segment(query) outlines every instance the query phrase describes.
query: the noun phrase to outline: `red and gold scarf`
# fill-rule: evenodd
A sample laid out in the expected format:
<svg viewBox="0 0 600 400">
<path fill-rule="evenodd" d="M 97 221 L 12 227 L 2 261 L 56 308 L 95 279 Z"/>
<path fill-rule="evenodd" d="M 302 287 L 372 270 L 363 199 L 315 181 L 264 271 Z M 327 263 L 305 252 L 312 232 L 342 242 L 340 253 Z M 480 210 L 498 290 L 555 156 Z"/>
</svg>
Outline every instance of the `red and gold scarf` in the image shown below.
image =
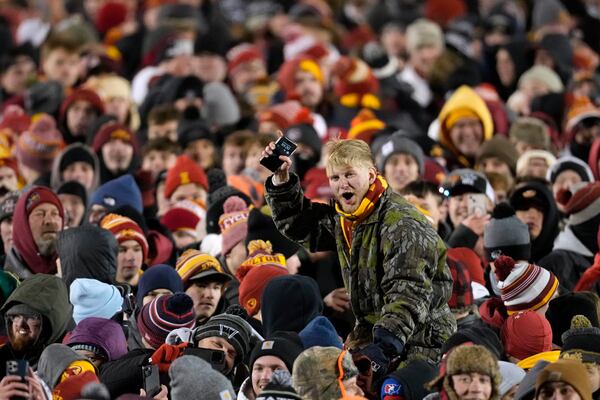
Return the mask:
<svg viewBox="0 0 600 400">
<path fill-rule="evenodd" d="M 357 210 L 352 213 L 344 213 L 337 203 L 335 206 L 337 212 L 340 216 L 341 225 L 344 238 L 349 249 L 352 249 L 352 234 L 355 226 L 364 221 L 374 210 L 378 201 L 388 187 L 388 183 L 381 175 L 377 175 L 375 182 L 371 184 L 367 192 L 363 198 Z"/>
</svg>

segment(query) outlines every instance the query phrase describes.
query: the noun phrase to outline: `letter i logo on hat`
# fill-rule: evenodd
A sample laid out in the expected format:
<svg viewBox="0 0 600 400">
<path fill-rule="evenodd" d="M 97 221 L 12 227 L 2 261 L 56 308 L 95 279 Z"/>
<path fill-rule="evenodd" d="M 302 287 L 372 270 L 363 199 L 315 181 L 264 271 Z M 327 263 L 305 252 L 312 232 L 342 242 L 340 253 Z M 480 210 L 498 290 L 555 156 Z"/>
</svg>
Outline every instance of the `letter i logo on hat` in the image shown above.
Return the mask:
<svg viewBox="0 0 600 400">
<path fill-rule="evenodd" d="M 180 178 L 180 185 L 182 185 L 190 183 L 189 171 L 184 171 L 179 174 Z"/>
</svg>

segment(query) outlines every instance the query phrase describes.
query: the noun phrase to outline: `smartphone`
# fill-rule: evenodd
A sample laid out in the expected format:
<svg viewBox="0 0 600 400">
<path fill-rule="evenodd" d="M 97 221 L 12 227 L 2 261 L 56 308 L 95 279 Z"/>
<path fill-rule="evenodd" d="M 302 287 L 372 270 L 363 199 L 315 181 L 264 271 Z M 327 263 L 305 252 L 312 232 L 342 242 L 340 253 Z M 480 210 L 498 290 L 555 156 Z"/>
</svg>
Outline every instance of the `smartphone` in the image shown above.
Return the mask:
<svg viewBox="0 0 600 400">
<path fill-rule="evenodd" d="M 275 148 L 272 155 L 263 157 L 260 159 L 260 163 L 272 172 L 276 172 L 277 170 L 283 163 L 279 158 L 281 155 L 289 157 L 296 149 L 297 145 L 289 139 L 282 135 L 275 143 Z"/>
<path fill-rule="evenodd" d="M 203 359 L 209 363 L 215 370 L 224 374 L 228 373 L 227 369 L 227 365 L 225 359 L 225 354 L 223 351 L 200 348 L 188 347 L 183 351 L 183 355 L 191 355 L 199 357 Z"/>
<path fill-rule="evenodd" d="M 6 362 L 6 375 L 15 375 L 20 377 L 22 383 L 27 383 L 26 379 L 28 372 L 29 365 L 27 360 L 10 360 Z M 10 400 L 26 400 L 26 398 L 18 396 L 12 396 Z"/>
<path fill-rule="evenodd" d="M 152 398 L 158 394 L 161 390 L 160 378 L 159 374 L 159 370 L 158 366 L 154 365 L 145 365 L 147 366 L 142 366 L 143 382 L 145 392 L 147 397 L 151 397 Z"/>
<path fill-rule="evenodd" d="M 488 201 L 486 195 L 472 193 L 467 195 L 468 197 L 468 215 L 477 215 L 482 216 L 487 213 L 487 207 Z"/>
</svg>

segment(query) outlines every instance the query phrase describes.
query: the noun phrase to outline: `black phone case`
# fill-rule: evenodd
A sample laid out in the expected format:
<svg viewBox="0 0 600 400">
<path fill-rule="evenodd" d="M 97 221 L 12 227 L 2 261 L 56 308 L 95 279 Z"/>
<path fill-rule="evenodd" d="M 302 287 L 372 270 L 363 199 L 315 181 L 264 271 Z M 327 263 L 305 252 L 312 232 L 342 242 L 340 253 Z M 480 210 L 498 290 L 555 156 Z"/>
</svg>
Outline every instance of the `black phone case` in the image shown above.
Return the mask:
<svg viewBox="0 0 600 400">
<path fill-rule="evenodd" d="M 280 155 L 289 156 L 294 152 L 297 147 L 295 143 L 288 139 L 284 137 L 280 137 L 275 144 L 277 145 L 272 155 L 265 157 L 261 158 L 260 163 L 272 172 L 276 172 L 277 170 L 283 163 L 279 158 Z"/>
<path fill-rule="evenodd" d="M 153 397 L 159 393 L 161 389 L 160 378 L 158 366 L 154 365 L 147 365 L 142 367 L 143 381 L 144 385 L 144 389 L 148 397 Z"/>
</svg>

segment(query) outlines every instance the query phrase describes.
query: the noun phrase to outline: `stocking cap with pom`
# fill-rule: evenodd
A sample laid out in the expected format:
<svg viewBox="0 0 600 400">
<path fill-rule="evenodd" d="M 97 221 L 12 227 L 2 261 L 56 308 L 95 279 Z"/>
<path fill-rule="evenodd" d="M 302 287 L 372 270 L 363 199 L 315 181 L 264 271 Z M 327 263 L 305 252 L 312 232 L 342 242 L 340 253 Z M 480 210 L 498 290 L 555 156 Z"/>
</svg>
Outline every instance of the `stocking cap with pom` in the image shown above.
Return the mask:
<svg viewBox="0 0 600 400">
<path fill-rule="evenodd" d="M 530 235 L 527 226 L 516 217 L 515 212 L 507 203 L 500 203 L 493 210 L 492 218 L 485 228 L 484 233 L 484 246 L 489 260 L 492 261 L 498 256 L 505 255 L 517 260 L 529 260 L 531 252 Z"/>
<path fill-rule="evenodd" d="M 219 225 L 221 229 L 222 239 L 222 249 L 221 254 L 224 256 L 228 254 L 234 246 L 244 240 L 248 232 L 248 224 L 249 208 L 243 200 L 237 196 L 233 196 L 228 198 L 223 205 L 223 213 L 219 219 Z"/>
<path fill-rule="evenodd" d="M 376 117 L 376 115 L 370 109 L 364 108 L 352 119 L 350 128 L 347 134 L 347 139 L 360 139 L 370 144 L 374 135 L 386 127 L 385 123 Z"/>
<path fill-rule="evenodd" d="M 578 225 L 590 220 L 600 214 L 600 182 L 595 182 L 591 183 L 585 182 L 581 182 L 572 186 L 568 190 L 562 189 L 557 193 L 557 201 L 564 206 L 564 213 L 570 216 L 568 221 L 569 225 Z"/>
<path fill-rule="evenodd" d="M 186 155 L 180 155 L 176 160 L 175 164 L 168 171 L 165 184 L 164 195 L 166 198 L 170 198 L 177 188 L 183 185 L 192 183 L 201 186 L 204 190 L 208 191 L 208 180 L 204 170 Z"/>
<path fill-rule="evenodd" d="M 507 256 L 499 256 L 494 260 L 495 272 L 502 299 L 509 315 L 519 311 L 530 310 L 536 310 L 544 306 L 551 300 L 557 289 L 559 282 L 554 274 L 534 264 L 522 263 L 516 264 L 512 258 Z"/>
<path fill-rule="evenodd" d="M 265 286 L 275 277 L 288 274 L 286 267 L 286 258 L 281 254 L 272 254 L 272 247 L 270 241 L 254 240 L 248 243 L 248 250 L 249 258 L 242 263 L 236 275 L 240 281 L 239 294 L 239 302 L 251 316 L 257 314 L 260 309 L 260 300 Z"/>
<path fill-rule="evenodd" d="M 159 296 L 146 305 L 144 305 L 137 318 L 137 325 L 143 339 L 155 349 L 165 342 L 167 335 L 172 331 L 179 328 L 193 328 L 195 324 L 195 315 L 193 307 L 193 301 L 189 296 L 184 293 L 175 293 L 177 294 Z"/>
<path fill-rule="evenodd" d="M 571 328 L 562 335 L 563 347 L 562 345 L 560 358 L 569 359 L 573 359 L 588 363 L 592 363 L 600 365 L 600 328 L 593 327 L 589 319 L 582 315 L 575 315 L 571 321 Z"/>
<path fill-rule="evenodd" d="M 16 154 L 18 161 L 41 174 L 50 172 L 54 158 L 56 158 L 64 146 L 62 135 L 57 128 L 55 119 L 51 116 L 47 114 L 41 114 L 31 125 L 28 130 L 19 137 L 16 148 Z"/>
</svg>

